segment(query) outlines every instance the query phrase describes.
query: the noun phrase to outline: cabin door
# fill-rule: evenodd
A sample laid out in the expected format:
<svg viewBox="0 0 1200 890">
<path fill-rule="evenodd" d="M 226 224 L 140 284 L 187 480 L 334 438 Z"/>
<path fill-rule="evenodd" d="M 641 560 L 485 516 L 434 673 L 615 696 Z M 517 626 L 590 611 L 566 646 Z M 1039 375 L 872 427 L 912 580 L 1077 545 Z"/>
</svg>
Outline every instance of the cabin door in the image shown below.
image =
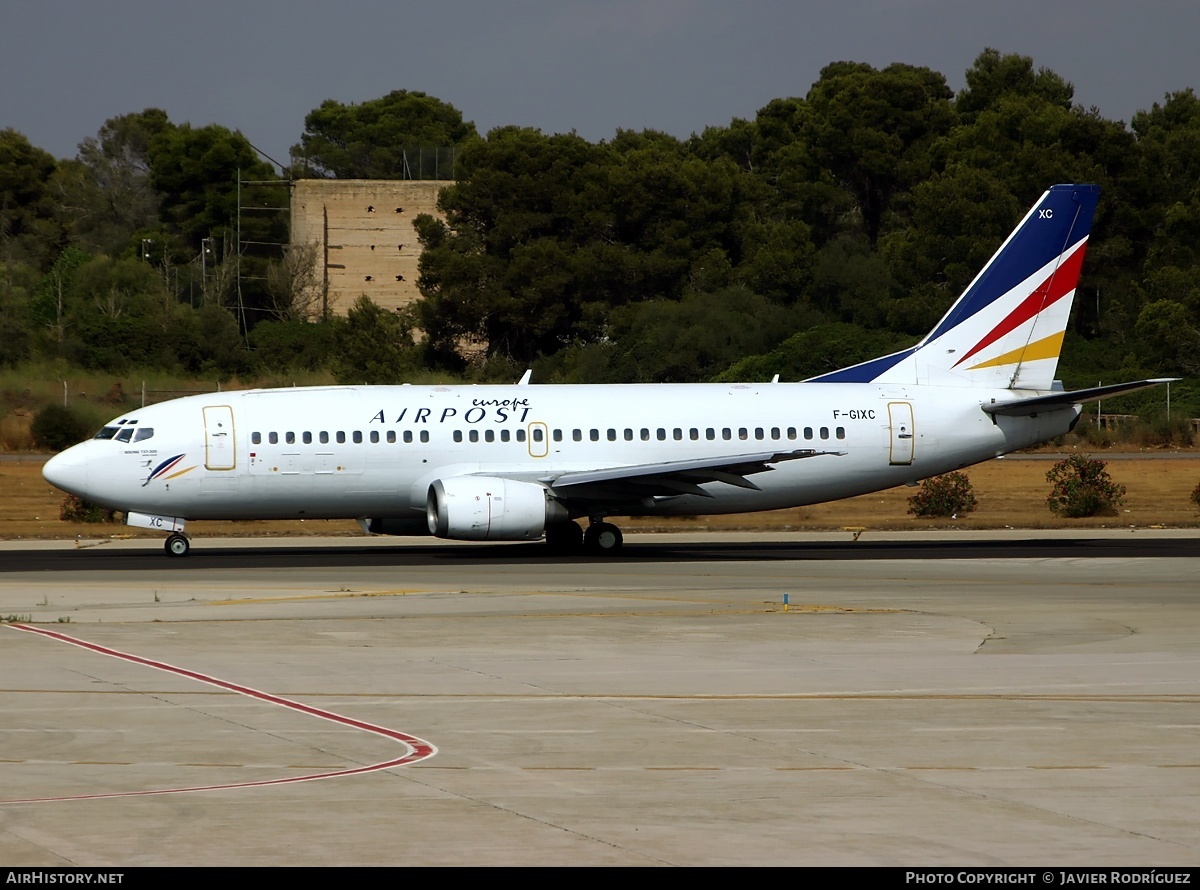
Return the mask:
<svg viewBox="0 0 1200 890">
<path fill-rule="evenodd" d="M 912 463 L 914 458 L 914 427 L 912 405 L 906 402 L 890 402 L 888 406 L 890 433 L 890 465 L 907 465 Z"/>
<path fill-rule="evenodd" d="M 209 406 L 203 408 L 205 439 L 205 467 L 209 470 L 233 470 L 236 465 L 236 451 L 232 410 L 230 406 Z"/>
</svg>

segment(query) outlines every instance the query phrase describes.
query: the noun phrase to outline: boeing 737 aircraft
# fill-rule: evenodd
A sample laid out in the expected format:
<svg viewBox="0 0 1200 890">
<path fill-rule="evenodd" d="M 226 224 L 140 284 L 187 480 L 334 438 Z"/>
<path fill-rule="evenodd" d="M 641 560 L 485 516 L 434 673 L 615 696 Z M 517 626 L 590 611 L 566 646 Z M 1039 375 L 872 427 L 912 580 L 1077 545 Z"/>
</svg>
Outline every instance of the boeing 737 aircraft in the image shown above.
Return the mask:
<svg viewBox="0 0 1200 890">
<path fill-rule="evenodd" d="M 1083 402 L 1164 382 L 1149 379 L 1068 393 L 1053 380 L 1098 198 L 1098 186 L 1053 185 L 1041 197 L 931 333 L 910 349 L 797 383 L 584 385 L 529 385 L 529 374 L 514 386 L 343 386 L 258 390 L 197 395 L 128 412 L 45 464 L 45 479 L 68 493 L 125 513 L 128 525 L 164 530 L 168 555 L 186 556 L 190 545 L 183 533 L 187 520 L 356 518 L 369 533 L 496 541 L 546 540 L 552 549 L 614 553 L 621 548 L 622 535 L 609 516 L 730 514 L 801 506 L 877 491 L 955 470 L 1054 438 L 1076 425 Z"/>
</svg>

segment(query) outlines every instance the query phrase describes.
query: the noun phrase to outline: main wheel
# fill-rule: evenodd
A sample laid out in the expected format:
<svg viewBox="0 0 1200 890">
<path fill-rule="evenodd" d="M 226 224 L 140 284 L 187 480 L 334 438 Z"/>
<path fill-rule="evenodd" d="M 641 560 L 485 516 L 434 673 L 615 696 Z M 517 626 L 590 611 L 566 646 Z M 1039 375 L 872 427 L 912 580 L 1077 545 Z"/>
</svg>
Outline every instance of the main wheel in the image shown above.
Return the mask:
<svg viewBox="0 0 1200 890">
<path fill-rule="evenodd" d="M 175 557 L 182 557 L 188 555 L 190 548 L 190 542 L 188 538 L 181 534 L 176 533 L 169 536 L 164 543 L 164 549 L 168 556 Z"/>
<path fill-rule="evenodd" d="M 587 549 L 594 552 L 605 555 L 612 555 L 619 551 L 622 546 L 623 538 L 621 531 L 617 526 L 606 522 L 599 522 L 591 524 L 585 533 L 584 542 Z"/>
<path fill-rule="evenodd" d="M 576 522 L 570 521 L 551 524 L 546 527 L 545 538 L 548 548 L 555 553 L 570 553 L 579 551 L 583 547 L 584 537 L 583 529 Z"/>
</svg>

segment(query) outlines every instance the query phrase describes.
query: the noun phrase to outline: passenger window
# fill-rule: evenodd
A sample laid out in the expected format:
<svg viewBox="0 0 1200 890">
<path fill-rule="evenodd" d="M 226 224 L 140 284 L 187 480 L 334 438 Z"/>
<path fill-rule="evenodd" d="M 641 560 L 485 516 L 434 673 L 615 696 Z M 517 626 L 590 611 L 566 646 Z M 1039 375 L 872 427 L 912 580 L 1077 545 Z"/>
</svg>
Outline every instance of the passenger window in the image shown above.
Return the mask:
<svg viewBox="0 0 1200 890">
<path fill-rule="evenodd" d="M 731 440 L 732 436 L 732 432 L 730 428 L 722 428 L 722 440 Z"/>
<path fill-rule="evenodd" d="M 544 430 L 540 427 L 534 427 L 531 432 L 533 441 L 541 443 L 544 439 Z"/>
<path fill-rule="evenodd" d="M 393 430 L 388 430 L 386 436 L 386 441 L 390 444 L 396 443 L 396 432 Z"/>
<path fill-rule="evenodd" d="M 461 430 L 455 430 L 453 433 L 453 441 L 457 443 L 462 443 L 463 439 Z"/>
<path fill-rule="evenodd" d="M 699 440 L 699 430 L 696 428 L 690 428 L 689 433 L 689 438 L 694 441 Z"/>
<path fill-rule="evenodd" d="M 468 436 L 469 441 L 476 444 L 479 440 L 479 435 L 478 430 L 474 429 L 469 431 Z"/>
<path fill-rule="evenodd" d="M 607 437 L 608 441 L 616 441 L 617 437 L 616 429 L 609 428 L 607 431 Z"/>
<path fill-rule="evenodd" d="M 681 441 L 683 437 L 683 432 L 681 428 L 674 428 L 672 432 L 673 438 L 676 441 Z"/>
<path fill-rule="evenodd" d="M 657 439 L 660 441 L 665 441 L 667 437 L 666 430 L 663 428 L 658 428 L 656 432 Z"/>
<path fill-rule="evenodd" d="M 578 442 L 582 441 L 582 431 L 579 429 L 573 429 L 572 432 L 572 437 L 573 441 Z"/>
<path fill-rule="evenodd" d="M 820 427 L 820 438 L 824 440 L 829 438 L 829 429 L 825 427 Z"/>
<path fill-rule="evenodd" d="M 716 438 L 715 429 L 713 428 L 707 428 L 705 434 L 707 440 L 713 440 Z"/>
<path fill-rule="evenodd" d="M 380 442 L 380 438 L 378 430 L 372 430 L 370 433 L 370 441 L 372 444 L 376 444 Z"/>
<path fill-rule="evenodd" d="M 837 427 L 835 433 L 838 440 L 845 439 L 846 436 L 844 427 Z"/>
<path fill-rule="evenodd" d="M 134 431 L 133 427 L 125 427 L 118 432 L 116 436 L 117 441 L 126 443 L 130 442 Z"/>
<path fill-rule="evenodd" d="M 287 431 L 285 435 L 285 440 L 287 444 L 295 444 L 296 439 L 295 437 L 295 433 L 291 431 Z"/>
<path fill-rule="evenodd" d="M 813 439 L 813 429 L 810 427 L 804 427 L 804 439 L 809 440 Z"/>
<path fill-rule="evenodd" d="M 795 440 L 797 437 L 797 432 L 796 428 L 790 427 L 787 430 L 787 438 L 790 440 Z"/>
<path fill-rule="evenodd" d="M 425 443 L 429 443 L 429 434 L 427 430 L 422 430 L 420 433 L 420 442 Z"/>
<path fill-rule="evenodd" d="M 755 439 L 760 441 L 764 439 L 764 432 L 763 428 L 755 428 Z"/>
<path fill-rule="evenodd" d="M 741 440 L 747 440 L 749 437 L 747 428 L 739 428 L 738 433 L 738 438 Z"/>
<path fill-rule="evenodd" d="M 553 441 L 557 442 L 561 442 L 563 440 L 562 429 L 554 429 L 552 435 Z"/>
<path fill-rule="evenodd" d="M 278 444 L 278 436 L 277 432 L 270 432 L 268 435 L 268 439 L 270 444 Z"/>
<path fill-rule="evenodd" d="M 634 437 L 634 433 L 632 429 L 626 428 L 624 431 L 624 441 L 633 441 Z"/>
<path fill-rule="evenodd" d="M 524 429 L 518 429 L 515 436 L 517 442 L 526 442 L 526 433 Z"/>
<path fill-rule="evenodd" d="M 251 443 L 255 445 L 261 444 L 261 432 L 253 432 L 251 435 Z"/>
<path fill-rule="evenodd" d="M 312 444 L 313 439 L 312 437 L 312 433 L 308 431 L 304 431 L 302 435 L 302 440 L 304 444 Z"/>
<path fill-rule="evenodd" d="M 484 438 L 486 442 L 491 443 L 495 441 L 495 431 L 490 429 L 485 430 Z"/>
<path fill-rule="evenodd" d="M 353 442 L 356 444 L 361 444 L 363 441 L 363 436 L 361 431 L 355 430 L 357 431 L 353 431 Z"/>
<path fill-rule="evenodd" d="M 651 437 L 650 430 L 647 428 L 642 428 L 640 431 L 640 437 L 642 441 L 649 441 Z"/>
<path fill-rule="evenodd" d="M 599 441 L 599 431 L 596 429 L 591 429 L 589 432 L 589 436 L 590 440 L 594 442 Z"/>
<path fill-rule="evenodd" d="M 403 442 L 410 445 L 413 441 L 413 434 L 411 430 L 407 430 L 403 432 Z"/>
<path fill-rule="evenodd" d="M 339 444 L 344 444 L 346 441 L 346 435 L 344 431 L 337 431 L 336 436 L 336 442 Z"/>
<path fill-rule="evenodd" d="M 322 444 L 329 444 L 329 433 L 326 431 L 321 431 L 319 434 L 319 442 Z"/>
<path fill-rule="evenodd" d="M 780 429 L 778 428 L 771 428 L 771 437 L 773 440 L 777 440 L 781 438 Z"/>
</svg>

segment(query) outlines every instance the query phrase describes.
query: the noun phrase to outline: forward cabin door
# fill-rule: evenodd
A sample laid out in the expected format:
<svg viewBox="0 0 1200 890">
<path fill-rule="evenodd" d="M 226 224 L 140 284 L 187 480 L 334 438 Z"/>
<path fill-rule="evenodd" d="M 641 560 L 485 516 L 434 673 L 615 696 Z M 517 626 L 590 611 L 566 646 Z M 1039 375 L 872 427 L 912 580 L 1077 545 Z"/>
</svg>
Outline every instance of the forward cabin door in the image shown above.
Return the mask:
<svg viewBox="0 0 1200 890">
<path fill-rule="evenodd" d="M 914 460 L 914 426 L 912 404 L 907 402 L 889 402 L 888 407 L 890 434 L 890 465 L 910 465 Z"/>
<path fill-rule="evenodd" d="M 234 432 L 233 414 L 230 406 L 209 406 L 203 408 L 205 439 L 205 467 L 209 470 L 233 470 L 236 466 L 236 450 Z"/>
</svg>

